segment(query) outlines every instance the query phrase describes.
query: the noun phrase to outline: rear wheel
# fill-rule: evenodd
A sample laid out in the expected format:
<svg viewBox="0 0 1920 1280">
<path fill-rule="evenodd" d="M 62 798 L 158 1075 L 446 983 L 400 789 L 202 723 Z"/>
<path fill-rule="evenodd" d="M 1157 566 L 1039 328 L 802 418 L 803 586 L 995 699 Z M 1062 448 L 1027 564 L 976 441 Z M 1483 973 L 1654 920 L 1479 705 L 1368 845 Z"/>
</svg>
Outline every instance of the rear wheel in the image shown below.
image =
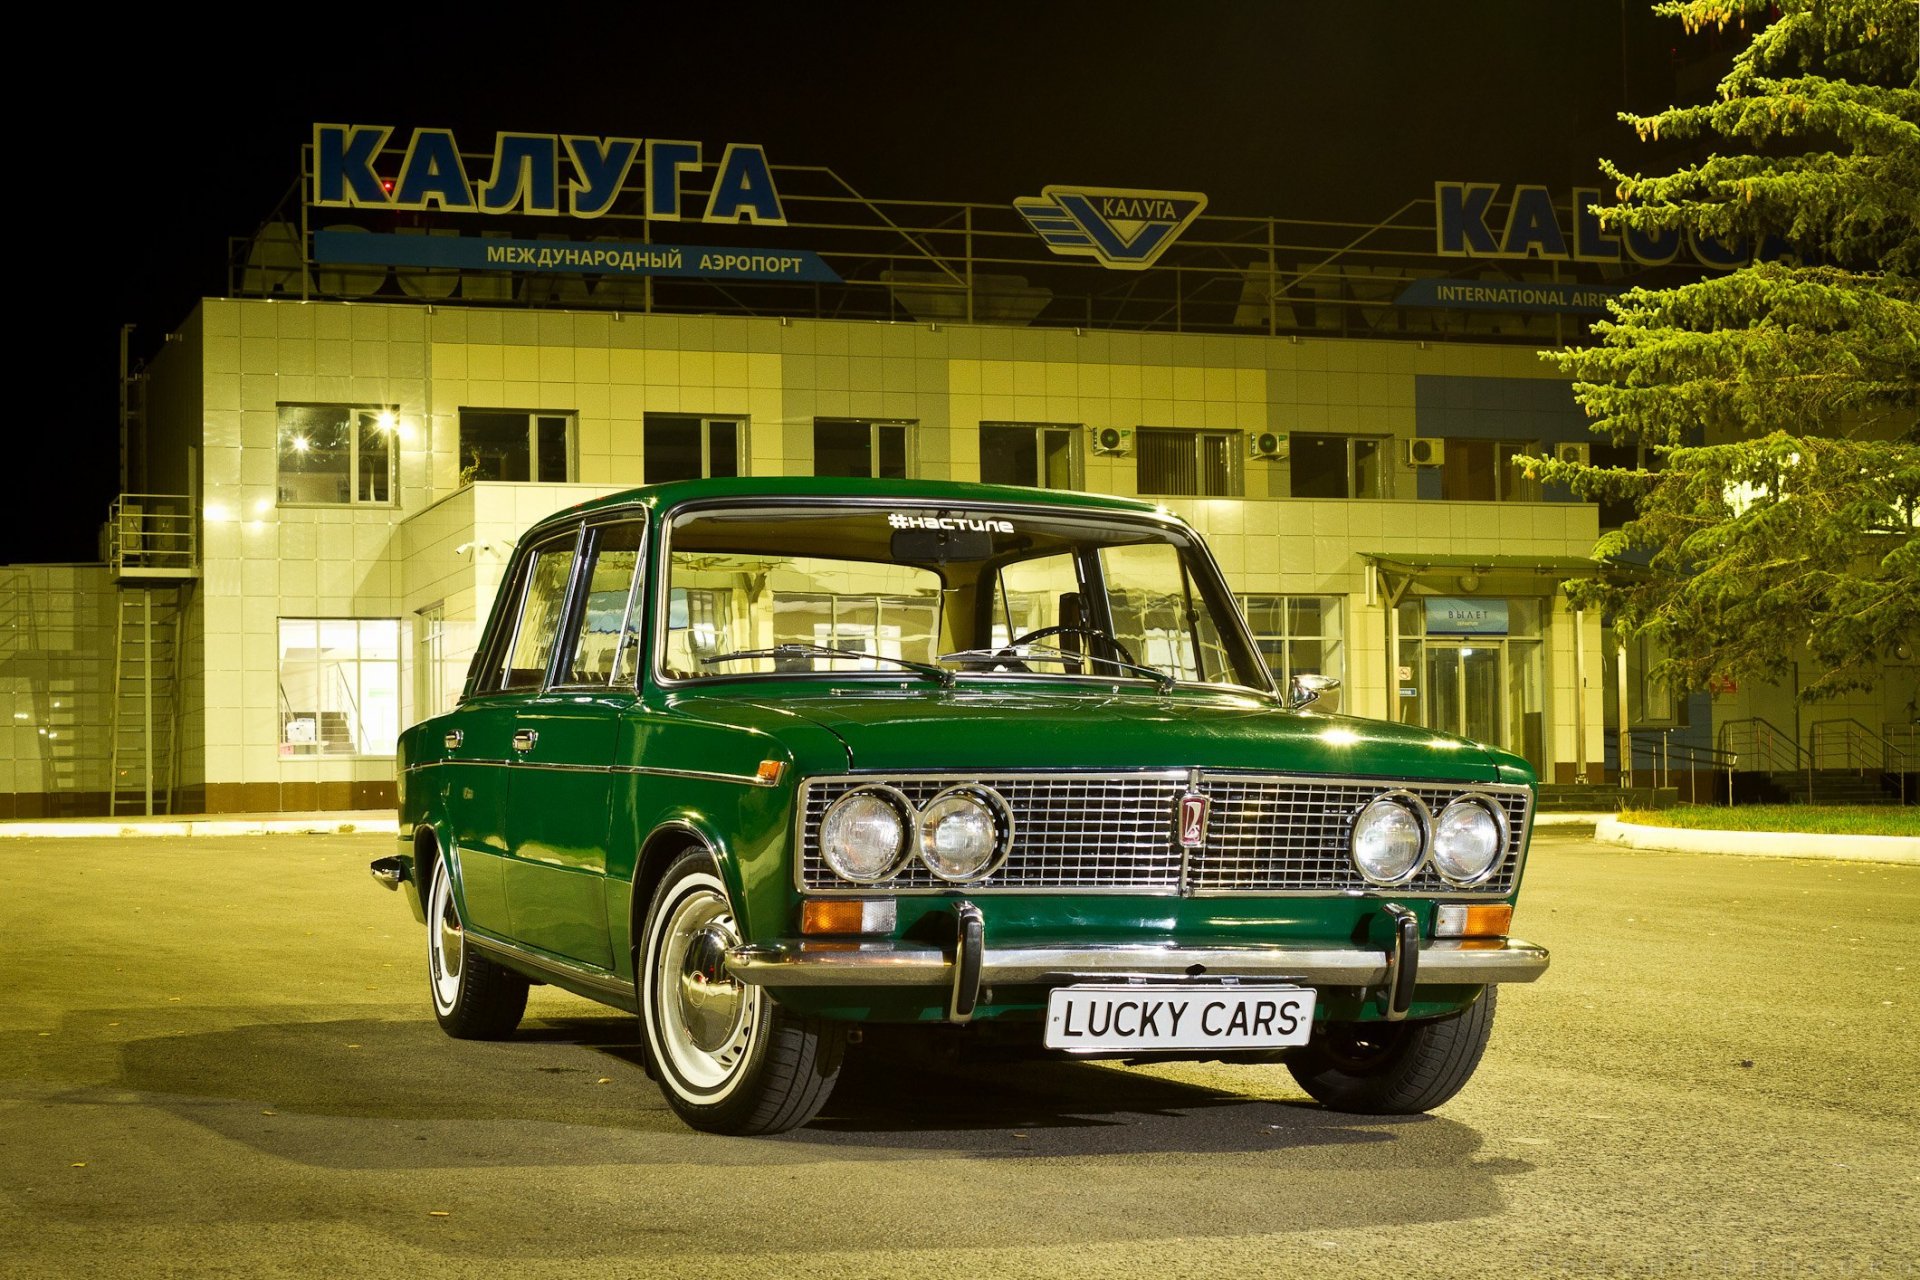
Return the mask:
<svg viewBox="0 0 1920 1280">
<path fill-rule="evenodd" d="M 643 1033 L 656 1077 L 669 1105 L 691 1127 L 712 1132 L 747 1135 L 783 1132 L 808 1122 L 825 1104 L 839 1073 L 846 1037 L 844 1026 L 826 1019 L 800 1017 L 781 1007 L 761 988 L 741 983 L 726 971 L 726 953 L 742 940 L 716 864 L 703 849 L 683 854 L 668 868 L 650 904 L 637 959 L 638 1000 Z"/>
<path fill-rule="evenodd" d="M 428 959 L 430 988 L 435 1014 L 442 1029 L 455 1038 L 489 1040 L 505 1039 L 514 1032 L 524 1013 L 528 998 L 529 980 L 469 948 L 452 887 L 446 858 L 435 858 L 428 910 Z"/>
<path fill-rule="evenodd" d="M 1317 1029 L 1311 1043 L 1287 1061 L 1294 1078 L 1314 1099 L 1335 1110 L 1364 1114 L 1395 1115 L 1425 1112 L 1449 1100 L 1467 1083 L 1477 1067 L 1490 1034 L 1496 1003 L 1496 988 L 1489 985 L 1479 999 L 1461 1013 L 1438 1019 L 1329 1023 Z"/>
</svg>

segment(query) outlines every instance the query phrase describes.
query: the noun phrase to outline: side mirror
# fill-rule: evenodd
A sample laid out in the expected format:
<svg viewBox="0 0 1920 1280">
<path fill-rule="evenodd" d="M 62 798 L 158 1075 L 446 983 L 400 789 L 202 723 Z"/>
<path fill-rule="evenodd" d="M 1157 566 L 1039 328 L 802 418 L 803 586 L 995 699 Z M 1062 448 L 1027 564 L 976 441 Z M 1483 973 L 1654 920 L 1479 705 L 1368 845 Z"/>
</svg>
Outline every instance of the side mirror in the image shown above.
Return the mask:
<svg viewBox="0 0 1920 1280">
<path fill-rule="evenodd" d="M 1337 678 L 1316 674 L 1300 674 L 1292 677 L 1287 702 L 1288 709 L 1297 710 L 1305 707 L 1319 699 L 1322 695 L 1340 687 L 1341 681 Z"/>
</svg>

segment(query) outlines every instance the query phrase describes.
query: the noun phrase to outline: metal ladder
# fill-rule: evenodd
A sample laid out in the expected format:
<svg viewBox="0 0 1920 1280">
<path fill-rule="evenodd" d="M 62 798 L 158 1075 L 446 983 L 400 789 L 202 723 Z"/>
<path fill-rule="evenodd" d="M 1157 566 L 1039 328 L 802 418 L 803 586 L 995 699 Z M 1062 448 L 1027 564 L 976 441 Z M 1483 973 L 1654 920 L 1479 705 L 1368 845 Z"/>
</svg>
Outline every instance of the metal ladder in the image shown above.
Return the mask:
<svg viewBox="0 0 1920 1280">
<path fill-rule="evenodd" d="M 179 750 L 179 664 L 189 587 L 122 586 L 117 599 L 116 653 L 110 765 L 110 814 L 171 814 Z"/>
</svg>

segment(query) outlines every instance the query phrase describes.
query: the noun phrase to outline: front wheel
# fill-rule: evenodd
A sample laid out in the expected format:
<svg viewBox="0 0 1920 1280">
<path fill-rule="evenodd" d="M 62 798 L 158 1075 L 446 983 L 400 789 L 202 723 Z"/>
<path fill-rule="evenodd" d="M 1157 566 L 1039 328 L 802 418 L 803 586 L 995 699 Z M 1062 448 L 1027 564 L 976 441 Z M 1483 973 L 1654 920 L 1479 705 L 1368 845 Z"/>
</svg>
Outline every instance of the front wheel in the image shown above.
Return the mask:
<svg viewBox="0 0 1920 1280">
<path fill-rule="evenodd" d="M 440 1026 L 451 1036 L 464 1039 L 498 1040 L 510 1037 L 523 1017 L 528 998 L 529 980 L 467 947 L 463 925 L 454 896 L 446 857 L 435 859 L 427 916 L 429 981 L 434 1011 Z"/>
<path fill-rule="evenodd" d="M 684 853 L 668 869 L 651 901 L 636 960 L 641 1026 L 655 1074 L 669 1105 L 690 1127 L 715 1133 L 754 1135 L 783 1132 L 802 1125 L 819 1113 L 838 1078 L 846 1037 L 844 1027 L 830 1020 L 800 1017 L 782 1008 L 761 988 L 742 983 L 726 971 L 726 954 L 742 940 L 717 867 L 704 849 Z"/>
<path fill-rule="evenodd" d="M 1449 1100 L 1468 1082 L 1478 1065 L 1490 1034 L 1496 1003 L 1496 988 L 1489 985 L 1479 999 L 1461 1013 L 1442 1018 L 1395 1022 L 1389 1021 L 1328 1023 L 1317 1029 L 1311 1042 L 1287 1062 L 1293 1077 L 1314 1099 L 1335 1110 L 1370 1115 L 1401 1115 L 1425 1112 Z"/>
</svg>

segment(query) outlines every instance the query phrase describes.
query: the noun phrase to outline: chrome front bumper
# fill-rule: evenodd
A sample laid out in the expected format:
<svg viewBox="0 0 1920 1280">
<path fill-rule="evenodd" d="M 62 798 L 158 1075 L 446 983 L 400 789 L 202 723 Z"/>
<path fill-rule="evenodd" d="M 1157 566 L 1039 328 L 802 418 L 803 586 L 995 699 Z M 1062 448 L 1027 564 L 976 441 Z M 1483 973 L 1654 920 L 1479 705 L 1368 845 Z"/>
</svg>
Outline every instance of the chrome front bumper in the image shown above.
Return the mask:
<svg viewBox="0 0 1920 1280">
<path fill-rule="evenodd" d="M 1420 940 L 1413 913 L 1393 903 L 1385 906 L 1396 925 L 1392 943 L 1384 949 L 1256 944 L 1224 946 L 1041 944 L 987 945 L 979 908 L 964 900 L 955 905 L 955 943 L 947 948 L 917 943 L 786 939 L 734 948 L 727 956 L 727 970 L 742 983 L 773 988 L 818 987 L 946 987 L 948 1020 L 968 1021 L 983 990 L 996 985 L 1069 985 L 1077 982 L 1140 979 L 1251 979 L 1315 986 L 1381 989 L 1388 1019 L 1405 1018 L 1418 983 L 1472 985 L 1534 981 L 1548 968 L 1546 949 L 1517 939 Z"/>
<path fill-rule="evenodd" d="M 978 968 L 984 985 L 1055 984 L 1080 980 L 1137 977 L 1254 978 L 1316 986 L 1379 986 L 1387 979 L 1390 954 L 1379 950 L 1269 946 L 1213 947 L 1040 945 L 986 948 Z M 785 940 L 771 944 L 739 947 L 729 953 L 727 970 L 744 983 L 772 987 L 943 986 L 952 982 L 954 953 L 939 948 L 905 944 Z M 1418 948 L 1418 981 L 1470 985 L 1534 981 L 1548 968 L 1547 950 L 1517 939 L 1425 942 Z"/>
</svg>

